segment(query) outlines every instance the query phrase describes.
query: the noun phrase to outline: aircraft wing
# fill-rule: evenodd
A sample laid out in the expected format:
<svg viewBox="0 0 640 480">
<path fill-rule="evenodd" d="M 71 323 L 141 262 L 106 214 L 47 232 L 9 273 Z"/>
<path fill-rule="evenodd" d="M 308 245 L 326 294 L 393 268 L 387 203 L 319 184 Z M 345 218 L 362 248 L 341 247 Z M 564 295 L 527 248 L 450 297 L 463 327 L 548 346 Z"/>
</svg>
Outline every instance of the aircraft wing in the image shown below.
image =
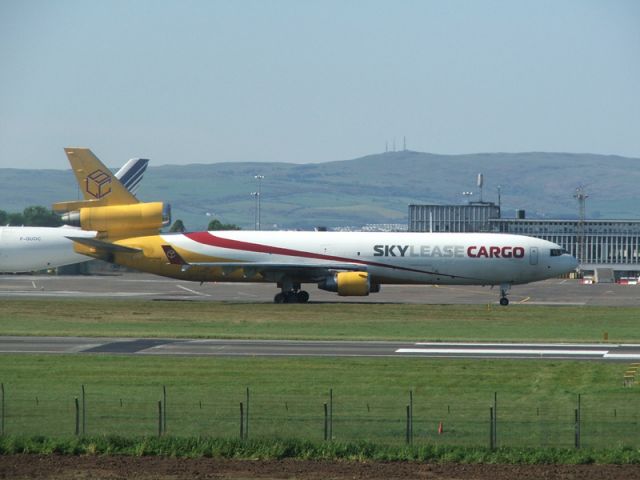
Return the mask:
<svg viewBox="0 0 640 480">
<path fill-rule="evenodd" d="M 256 274 L 260 274 L 264 276 L 280 276 L 286 274 L 295 278 L 301 278 L 313 280 L 319 277 L 324 277 L 327 273 L 337 271 L 367 271 L 367 266 L 355 263 L 327 263 L 309 262 L 287 263 L 257 262 L 186 262 L 170 245 L 162 245 L 168 260 L 172 264 L 181 265 L 184 272 L 193 267 L 218 268 L 222 268 L 224 272 L 232 273 L 237 270 L 242 269 L 247 276 L 252 276 Z"/>
<path fill-rule="evenodd" d="M 128 247 L 108 242 L 106 242 L 92 238 L 77 237 L 67 236 L 67 238 L 73 241 L 90 247 L 99 249 L 108 252 L 134 253 L 141 252 L 141 249 Z"/>
</svg>

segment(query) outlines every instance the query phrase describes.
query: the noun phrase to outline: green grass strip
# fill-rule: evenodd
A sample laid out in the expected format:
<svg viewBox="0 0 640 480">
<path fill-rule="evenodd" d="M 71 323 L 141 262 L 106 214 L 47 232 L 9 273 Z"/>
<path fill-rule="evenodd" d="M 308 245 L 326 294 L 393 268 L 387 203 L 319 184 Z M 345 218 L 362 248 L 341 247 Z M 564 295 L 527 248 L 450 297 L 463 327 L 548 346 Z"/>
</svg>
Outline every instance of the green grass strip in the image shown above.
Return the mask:
<svg viewBox="0 0 640 480">
<path fill-rule="evenodd" d="M 133 456 L 156 456 L 190 458 L 208 457 L 259 460 L 273 460 L 289 458 L 311 460 L 388 461 L 409 461 L 437 463 L 488 464 L 640 464 L 640 450 L 627 447 L 607 449 L 534 448 L 502 448 L 494 450 L 483 448 L 426 445 L 414 446 L 397 446 L 362 442 L 358 443 L 318 442 L 284 439 L 242 441 L 233 439 L 193 437 L 135 437 L 106 436 L 63 439 L 40 436 L 28 437 L 6 436 L 0 438 L 0 454 L 124 455 Z"/>
<path fill-rule="evenodd" d="M 640 316 L 640 307 L 557 306 L 515 305 L 505 308 L 487 305 L 326 304 L 295 305 L 251 304 L 216 302 L 173 302 L 167 301 L 91 299 L 87 300 L 61 299 L 4 299 L 0 315 L 0 335 L 104 336 L 172 338 L 219 338 L 384 340 L 435 341 L 485 341 L 602 342 L 606 331 L 610 342 L 629 343 L 640 342 L 640 331 L 637 327 L 637 320 Z"/>
</svg>

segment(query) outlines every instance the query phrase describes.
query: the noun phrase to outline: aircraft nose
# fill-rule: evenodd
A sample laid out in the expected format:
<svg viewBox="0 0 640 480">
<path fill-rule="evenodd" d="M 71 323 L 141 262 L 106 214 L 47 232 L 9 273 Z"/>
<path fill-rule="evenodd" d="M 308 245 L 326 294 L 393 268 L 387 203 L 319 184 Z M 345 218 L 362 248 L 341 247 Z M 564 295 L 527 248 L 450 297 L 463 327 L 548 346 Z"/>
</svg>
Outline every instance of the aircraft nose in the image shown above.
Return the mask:
<svg viewBox="0 0 640 480">
<path fill-rule="evenodd" d="M 579 263 L 576 257 L 572 256 L 570 256 L 570 268 L 576 270 L 579 264 Z"/>
</svg>

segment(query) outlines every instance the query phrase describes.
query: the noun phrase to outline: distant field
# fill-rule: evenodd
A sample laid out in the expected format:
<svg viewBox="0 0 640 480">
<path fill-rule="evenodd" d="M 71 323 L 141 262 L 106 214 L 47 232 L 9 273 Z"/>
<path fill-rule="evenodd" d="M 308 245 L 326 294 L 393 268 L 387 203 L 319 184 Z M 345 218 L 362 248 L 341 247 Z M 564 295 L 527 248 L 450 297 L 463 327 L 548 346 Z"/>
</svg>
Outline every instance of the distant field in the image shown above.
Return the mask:
<svg viewBox="0 0 640 480">
<path fill-rule="evenodd" d="M 405 442 L 407 405 L 413 392 L 415 442 L 441 445 L 488 446 L 489 408 L 498 394 L 498 445 L 516 447 L 573 447 L 575 429 L 574 416 L 578 393 L 582 394 L 582 444 L 586 447 L 638 446 L 640 389 L 622 387 L 623 364 L 593 362 L 505 361 L 420 359 L 207 358 L 116 356 L 1 355 L 0 360 L 0 381 L 4 384 L 6 403 L 5 432 L 9 435 L 73 436 L 75 425 L 74 398 L 81 398 L 81 384 L 86 386 L 86 433 L 90 435 L 115 434 L 127 436 L 153 435 L 158 433 L 158 401 L 163 399 L 163 385 L 167 391 L 167 433 L 174 436 L 209 436 L 236 439 L 239 435 L 239 404 L 246 401 L 246 388 L 250 389 L 249 438 L 293 438 L 314 441 L 323 440 L 323 403 L 329 403 L 329 389 L 333 390 L 333 437 L 338 441 L 367 441 L 400 445 Z M 444 433 L 437 433 L 441 421 Z"/>
<path fill-rule="evenodd" d="M 317 339 L 403 340 L 420 341 L 525 341 L 602 342 L 604 332 L 608 333 L 609 341 L 626 343 L 640 342 L 640 331 L 637 320 L 640 316 L 640 307 L 557 306 L 512 305 L 507 309 L 493 306 L 461 305 L 336 304 L 291 305 L 132 300 L 25 299 L 3 299 L 0 314 L 0 335 L 118 336 L 131 337 Z"/>
</svg>

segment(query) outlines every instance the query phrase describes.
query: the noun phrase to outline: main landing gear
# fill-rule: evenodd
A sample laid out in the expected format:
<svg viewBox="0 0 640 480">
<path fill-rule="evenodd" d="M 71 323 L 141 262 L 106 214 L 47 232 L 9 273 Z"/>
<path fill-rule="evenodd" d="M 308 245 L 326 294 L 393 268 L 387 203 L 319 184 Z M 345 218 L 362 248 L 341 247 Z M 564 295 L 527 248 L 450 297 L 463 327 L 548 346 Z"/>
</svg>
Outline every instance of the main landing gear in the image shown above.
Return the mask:
<svg viewBox="0 0 640 480">
<path fill-rule="evenodd" d="M 292 290 L 290 291 L 284 292 L 276 294 L 274 298 L 274 303 L 307 303 L 309 299 L 309 293 L 303 290 L 296 291 Z"/>
<path fill-rule="evenodd" d="M 281 288 L 281 293 L 276 294 L 274 298 L 274 303 L 307 303 L 309 299 L 309 294 L 305 291 L 300 289 L 301 285 L 299 283 L 295 283 L 287 281 L 283 281 L 277 285 Z"/>
<path fill-rule="evenodd" d="M 507 297 L 507 295 L 511 287 L 511 284 L 501 284 L 500 289 L 500 295 L 501 297 L 499 301 L 500 305 L 505 306 L 509 305 L 509 300 Z"/>
</svg>

